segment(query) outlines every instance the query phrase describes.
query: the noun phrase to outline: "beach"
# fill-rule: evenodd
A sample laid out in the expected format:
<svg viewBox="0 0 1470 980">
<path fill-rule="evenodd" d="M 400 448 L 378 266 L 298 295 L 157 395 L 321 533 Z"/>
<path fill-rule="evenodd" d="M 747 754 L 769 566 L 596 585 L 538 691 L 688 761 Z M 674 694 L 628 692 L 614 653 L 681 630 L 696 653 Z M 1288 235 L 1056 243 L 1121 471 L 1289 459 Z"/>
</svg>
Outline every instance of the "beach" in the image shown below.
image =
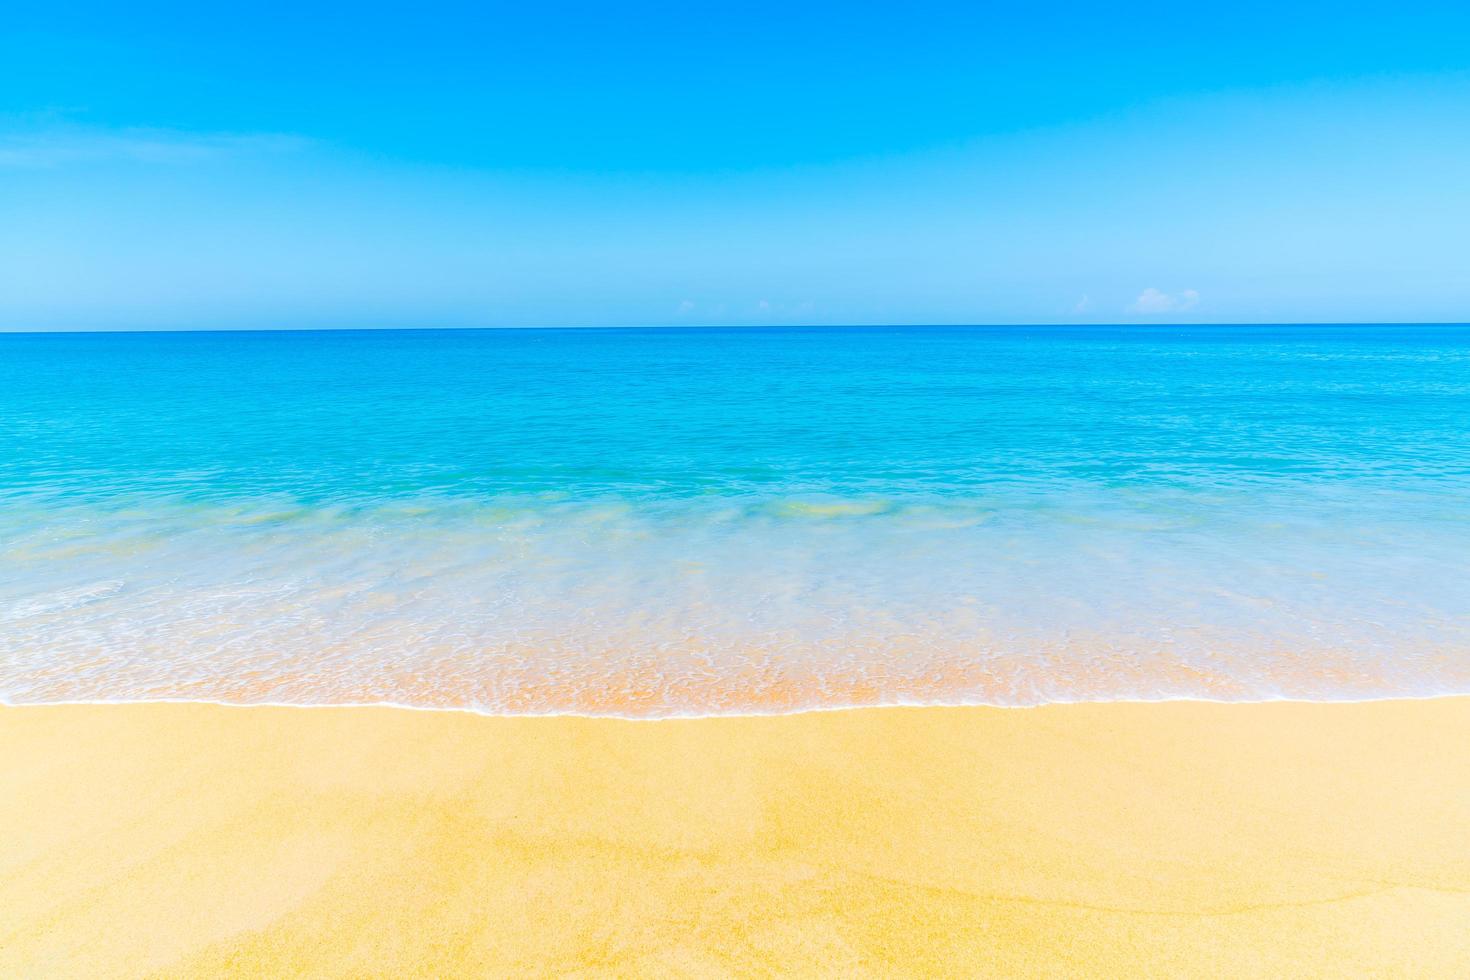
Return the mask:
<svg viewBox="0 0 1470 980">
<path fill-rule="evenodd" d="M 1470 72 L 1470 4 L 1055 4 L 133 4 L 84 2 L 7 7 L 0 38 L 0 980 L 363 978 L 1440 978 L 1470 980 Z"/>
<path fill-rule="evenodd" d="M 498 717 L 393 708 L 234 707 L 185 703 L 4 707 L 0 717 L 0 973 L 7 976 L 430 975 L 941 975 L 1455 976 L 1470 973 L 1470 698 L 1326 704 L 1109 703 L 1020 708 L 873 708 L 768 716 L 639 721 L 573 717 Z"/>
</svg>

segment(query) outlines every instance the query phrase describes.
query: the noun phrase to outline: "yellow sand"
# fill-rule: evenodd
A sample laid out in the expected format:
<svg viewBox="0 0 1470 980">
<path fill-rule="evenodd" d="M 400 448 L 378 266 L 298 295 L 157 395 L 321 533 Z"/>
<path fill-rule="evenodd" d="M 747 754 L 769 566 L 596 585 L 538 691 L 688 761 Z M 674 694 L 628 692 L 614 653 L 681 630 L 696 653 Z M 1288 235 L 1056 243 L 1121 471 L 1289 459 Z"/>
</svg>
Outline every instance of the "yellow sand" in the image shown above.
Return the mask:
<svg viewBox="0 0 1470 980">
<path fill-rule="evenodd" d="M 0 977 L 183 975 L 847 975 L 1470 976 L 1470 699 L 1350 705 L 1098 705 L 1025 709 L 877 709 L 780 717 L 659 722 L 497 718 L 386 709 L 244 709 L 183 704 L 0 709 Z"/>
</svg>

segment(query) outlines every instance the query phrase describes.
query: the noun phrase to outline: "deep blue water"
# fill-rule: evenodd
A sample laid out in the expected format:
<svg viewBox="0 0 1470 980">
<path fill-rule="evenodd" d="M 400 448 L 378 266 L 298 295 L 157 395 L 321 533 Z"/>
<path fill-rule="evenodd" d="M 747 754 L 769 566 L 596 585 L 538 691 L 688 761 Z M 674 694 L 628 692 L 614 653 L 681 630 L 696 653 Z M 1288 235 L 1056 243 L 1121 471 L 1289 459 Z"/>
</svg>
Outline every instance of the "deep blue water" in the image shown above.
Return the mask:
<svg viewBox="0 0 1470 980">
<path fill-rule="evenodd" d="M 319 702 L 382 700 L 530 711 L 700 712 L 898 701 L 1033 701 L 1131 697 L 1354 697 L 1470 690 L 1470 327 L 1265 327 L 562 330 L 0 335 L 0 696 L 14 701 L 175 696 Z"/>
</svg>

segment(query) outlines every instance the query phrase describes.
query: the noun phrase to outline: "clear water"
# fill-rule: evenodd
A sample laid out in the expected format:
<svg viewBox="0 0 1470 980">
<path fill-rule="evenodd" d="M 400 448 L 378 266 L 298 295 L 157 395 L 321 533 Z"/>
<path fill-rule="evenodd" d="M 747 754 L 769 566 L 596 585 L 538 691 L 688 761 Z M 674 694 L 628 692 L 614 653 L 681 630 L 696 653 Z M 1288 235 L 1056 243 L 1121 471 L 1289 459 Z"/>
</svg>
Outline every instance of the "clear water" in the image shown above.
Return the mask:
<svg viewBox="0 0 1470 980">
<path fill-rule="evenodd" d="M 763 711 L 878 703 L 999 703 L 1178 697 L 1327 699 L 1470 692 L 1470 328 L 1400 327 L 1016 328 L 229 333 L 0 336 L 0 701 L 191 698 L 249 702 L 394 703 L 528 713 L 567 711 L 640 715 Z"/>
</svg>

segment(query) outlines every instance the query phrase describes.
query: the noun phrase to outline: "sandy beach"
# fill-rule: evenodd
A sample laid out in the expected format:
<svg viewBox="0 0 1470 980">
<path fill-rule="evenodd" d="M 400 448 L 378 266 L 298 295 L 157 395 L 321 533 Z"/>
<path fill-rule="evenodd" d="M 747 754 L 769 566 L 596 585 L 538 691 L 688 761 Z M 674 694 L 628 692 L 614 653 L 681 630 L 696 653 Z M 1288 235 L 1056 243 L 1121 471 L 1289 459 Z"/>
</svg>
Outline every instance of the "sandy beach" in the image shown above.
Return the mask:
<svg viewBox="0 0 1470 980">
<path fill-rule="evenodd" d="M 1011 974 L 1015 975 L 1466 976 L 1470 964 L 1470 698 L 1350 704 L 1103 704 L 1021 709 L 955 708 L 869 709 L 772 717 L 637 722 L 573 718 L 497 718 L 385 708 L 240 708 L 184 704 L 0 708 L 0 973 L 6 976 L 449 975 Z"/>
</svg>

